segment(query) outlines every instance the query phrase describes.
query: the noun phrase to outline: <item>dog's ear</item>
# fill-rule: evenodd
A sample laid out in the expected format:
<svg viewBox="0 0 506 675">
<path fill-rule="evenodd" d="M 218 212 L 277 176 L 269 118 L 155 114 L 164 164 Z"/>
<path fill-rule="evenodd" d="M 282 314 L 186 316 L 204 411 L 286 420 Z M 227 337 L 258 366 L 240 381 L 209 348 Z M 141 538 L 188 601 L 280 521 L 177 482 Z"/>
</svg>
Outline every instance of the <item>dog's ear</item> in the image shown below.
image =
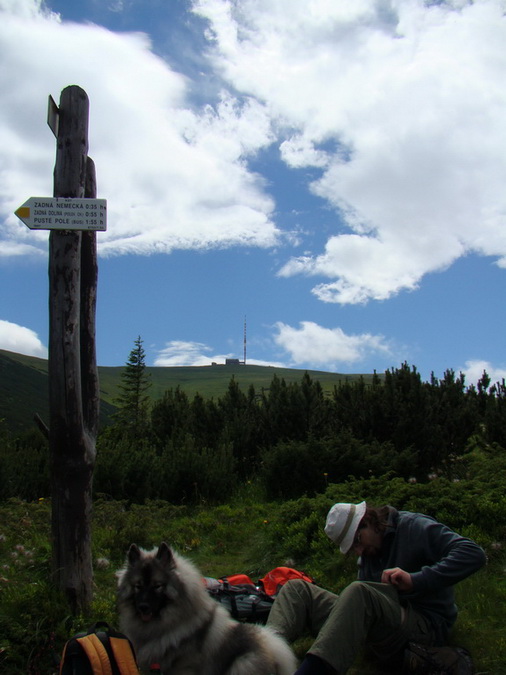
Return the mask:
<svg viewBox="0 0 506 675">
<path fill-rule="evenodd" d="M 164 541 L 160 546 L 158 550 L 156 555 L 156 559 L 164 566 L 172 566 L 174 561 L 172 551 L 168 545 Z"/>
<path fill-rule="evenodd" d="M 131 565 L 133 565 L 139 561 L 141 557 L 141 552 L 139 548 L 136 544 L 131 544 L 130 548 L 129 548 L 127 556 L 128 562 Z"/>
</svg>

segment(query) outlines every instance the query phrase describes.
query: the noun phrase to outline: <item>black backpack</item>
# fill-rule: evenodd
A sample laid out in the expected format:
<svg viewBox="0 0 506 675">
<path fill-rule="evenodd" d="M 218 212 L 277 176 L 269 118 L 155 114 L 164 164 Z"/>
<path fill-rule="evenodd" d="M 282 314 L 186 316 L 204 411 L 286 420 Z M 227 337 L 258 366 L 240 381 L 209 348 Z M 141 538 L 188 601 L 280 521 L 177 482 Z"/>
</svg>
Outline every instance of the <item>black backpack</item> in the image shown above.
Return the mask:
<svg viewBox="0 0 506 675">
<path fill-rule="evenodd" d="M 86 631 L 77 634 L 70 639 L 65 645 L 60 664 L 59 675 L 139 675 L 134 652 L 132 645 L 125 635 L 113 629 L 106 622 L 97 622 Z"/>
<path fill-rule="evenodd" d="M 213 599 L 221 604 L 228 610 L 232 617 L 240 621 L 251 623 L 260 623 L 265 624 L 269 615 L 271 609 L 274 602 L 274 597 L 270 596 L 261 589 L 252 584 L 231 584 L 227 581 L 223 580 L 208 589 L 208 592 Z"/>
</svg>

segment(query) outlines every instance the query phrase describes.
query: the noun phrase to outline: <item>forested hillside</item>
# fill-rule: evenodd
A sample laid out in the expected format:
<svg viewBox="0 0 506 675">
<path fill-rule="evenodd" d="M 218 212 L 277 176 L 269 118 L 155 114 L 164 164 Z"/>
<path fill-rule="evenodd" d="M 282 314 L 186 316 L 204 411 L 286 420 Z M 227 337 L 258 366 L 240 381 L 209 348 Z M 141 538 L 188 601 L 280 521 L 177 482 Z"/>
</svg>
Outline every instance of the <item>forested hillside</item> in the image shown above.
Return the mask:
<svg viewBox="0 0 506 675">
<path fill-rule="evenodd" d="M 298 382 L 288 383 L 274 374 L 269 387 L 257 391 L 252 384 L 244 393 L 233 376 L 223 397 L 206 399 L 198 393 L 191 397 L 178 387 L 169 389 L 154 404 L 149 396 L 149 374 L 143 367 L 136 375 L 146 380 L 144 389 L 126 384 L 112 425 L 101 431 L 97 442 L 98 456 L 94 482 L 96 492 L 114 498 L 143 503 L 146 499 L 165 499 L 174 503 L 224 500 L 237 485 L 257 478 L 270 498 L 294 498 L 323 491 L 327 484 L 341 482 L 349 476 L 364 477 L 388 473 L 410 481 L 426 481 L 432 476 L 460 477 L 464 456 L 478 444 L 506 447 L 506 387 L 504 382 L 492 384 L 485 373 L 477 387 L 466 387 L 464 379 L 449 370 L 441 380 L 422 381 L 417 369 L 406 364 L 379 377 L 375 375 L 368 384 L 364 379 L 343 383 L 328 393 L 306 373 Z M 45 439 L 35 432 L 15 439 L 6 436 L 0 463 L 0 497 L 19 496 L 30 499 L 49 495 L 48 456 Z"/>
<path fill-rule="evenodd" d="M 150 379 L 149 397 L 153 402 L 161 398 L 168 389 L 178 387 L 191 398 L 197 393 L 206 398 L 219 398 L 226 393 L 230 377 L 234 377 L 240 388 L 244 391 L 252 384 L 258 392 L 268 387 L 274 373 L 288 383 L 299 381 L 304 371 L 294 369 L 249 365 L 233 365 L 210 366 L 146 367 L 145 371 Z M 33 429 L 33 417 L 36 412 L 44 420 L 49 419 L 48 400 L 48 360 L 0 350 L 0 417 L 11 431 L 18 433 Z M 99 366 L 101 427 L 109 424 L 115 409 L 115 401 L 118 394 L 124 367 L 113 367 Z M 354 381 L 361 376 L 367 383 L 373 378 L 371 374 L 355 375 L 315 371 L 308 371 L 311 377 L 318 380 L 326 392 L 343 382 Z"/>
</svg>

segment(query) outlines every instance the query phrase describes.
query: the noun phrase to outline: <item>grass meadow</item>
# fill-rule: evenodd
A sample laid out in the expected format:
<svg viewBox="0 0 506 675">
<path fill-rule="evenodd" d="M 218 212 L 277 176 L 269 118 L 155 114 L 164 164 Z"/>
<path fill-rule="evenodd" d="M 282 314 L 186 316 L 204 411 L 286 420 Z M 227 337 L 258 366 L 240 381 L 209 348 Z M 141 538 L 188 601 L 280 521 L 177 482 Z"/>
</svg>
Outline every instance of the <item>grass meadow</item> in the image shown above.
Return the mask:
<svg viewBox="0 0 506 675">
<path fill-rule="evenodd" d="M 474 481 L 455 484 L 438 479 L 424 485 L 411 485 L 401 480 L 384 477 L 349 481 L 341 485 L 329 485 L 324 494 L 282 503 L 265 502 L 255 484 L 244 485 L 225 505 L 176 506 L 160 501 L 136 504 L 96 497 L 93 517 L 94 600 L 88 616 L 71 616 L 64 599 L 50 584 L 50 501 L 44 498 L 32 503 L 13 499 L 0 503 L 0 672 L 9 675 L 49 675 L 56 672 L 56 662 L 66 640 L 74 633 L 101 619 L 117 626 L 115 599 L 115 571 L 122 563 L 131 542 L 150 549 L 165 541 L 193 560 L 205 576 L 217 577 L 242 571 L 257 580 L 274 567 L 285 564 L 306 571 L 321 585 L 337 592 L 355 577 L 355 560 L 340 555 L 323 534 L 322 525 L 329 506 L 336 501 L 359 501 L 363 497 L 375 505 L 385 503 L 434 515 L 462 533 L 473 538 L 485 548 L 489 561 L 486 567 L 456 587 L 460 614 L 452 641 L 470 649 L 478 674 L 506 675 L 506 558 L 503 547 L 505 528 L 504 511 L 506 502 L 499 503 Z M 375 666 L 362 658 L 351 671 L 353 675 L 377 673 Z M 310 642 L 302 640 L 294 647 L 301 656 Z"/>
</svg>

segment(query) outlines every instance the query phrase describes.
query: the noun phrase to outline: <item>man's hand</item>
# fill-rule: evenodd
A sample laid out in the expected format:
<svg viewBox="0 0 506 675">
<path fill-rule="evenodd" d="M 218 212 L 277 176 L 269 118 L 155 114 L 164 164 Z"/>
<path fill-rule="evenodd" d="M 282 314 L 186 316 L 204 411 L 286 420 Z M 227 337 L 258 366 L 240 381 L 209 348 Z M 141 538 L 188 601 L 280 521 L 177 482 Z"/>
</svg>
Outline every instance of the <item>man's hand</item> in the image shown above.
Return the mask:
<svg viewBox="0 0 506 675">
<path fill-rule="evenodd" d="M 413 583 L 410 574 L 400 568 L 396 567 L 396 568 L 387 569 L 382 572 L 381 583 L 387 583 L 392 585 L 400 591 L 408 592 L 412 589 Z"/>
</svg>

